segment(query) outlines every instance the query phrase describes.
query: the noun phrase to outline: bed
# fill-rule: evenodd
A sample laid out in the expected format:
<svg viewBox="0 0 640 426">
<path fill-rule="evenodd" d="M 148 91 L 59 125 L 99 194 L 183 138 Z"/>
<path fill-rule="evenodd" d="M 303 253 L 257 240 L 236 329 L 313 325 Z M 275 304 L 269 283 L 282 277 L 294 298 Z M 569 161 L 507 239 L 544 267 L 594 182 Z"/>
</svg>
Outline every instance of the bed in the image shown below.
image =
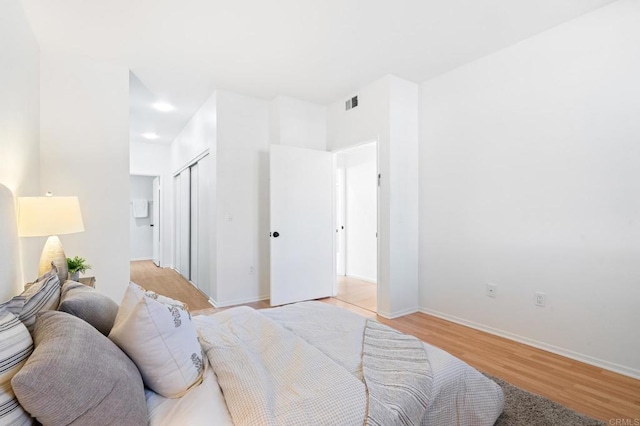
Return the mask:
<svg viewBox="0 0 640 426">
<path fill-rule="evenodd" d="M 55 304 L 65 312 L 40 312 L 29 320 L 6 312 L 7 320 L 25 319 L 34 342 L 32 351 L 21 350 L 22 359 L 11 372 L 13 389 L 2 383 L 5 394 L 0 404 L 10 405 L 15 390 L 13 424 L 29 424 L 31 414 L 44 424 L 82 424 L 219 425 L 354 424 L 492 425 L 502 411 L 504 402 L 501 388 L 476 370 L 444 351 L 342 308 L 314 301 L 261 310 L 239 307 L 208 315 L 191 316 L 181 304 L 130 284 L 124 299 L 119 306 L 77 283 L 66 281 Z M 76 374 L 66 389 L 59 388 L 65 365 Z M 13 207 L 13 202 L 0 187 L 0 212 Z M 0 251 L 16 250 L 14 236 L 4 239 Z M 0 285 L 14 284 L 15 275 L 2 272 Z M 51 286 L 53 278 L 46 278 L 29 288 Z M 11 350 L 0 330 L 0 350 Z M 101 377 L 101 386 L 95 387 L 86 376 Z M 103 360 L 83 367 L 88 357 Z M 142 341 L 155 332 L 160 333 L 155 340 Z M 112 361 L 118 365 L 100 376 Z M 83 305 L 85 299 L 95 304 L 89 309 Z M 46 383 L 40 382 L 50 375 L 58 375 Z M 52 393 L 58 400 L 44 402 Z M 5 223 L 2 233 L 14 227 Z M 58 404 L 67 410 L 51 410 Z M 0 424 L 7 423 L 0 412 Z M 104 317 L 113 317 L 105 326 Z"/>
</svg>

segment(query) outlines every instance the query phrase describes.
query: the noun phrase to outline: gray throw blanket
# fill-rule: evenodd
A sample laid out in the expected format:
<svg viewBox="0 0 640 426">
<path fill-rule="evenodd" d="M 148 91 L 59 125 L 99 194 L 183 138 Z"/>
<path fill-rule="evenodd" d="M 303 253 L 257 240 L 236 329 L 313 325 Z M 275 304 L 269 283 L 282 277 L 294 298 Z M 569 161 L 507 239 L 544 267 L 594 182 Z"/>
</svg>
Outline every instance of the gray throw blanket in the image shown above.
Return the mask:
<svg viewBox="0 0 640 426">
<path fill-rule="evenodd" d="M 431 397 L 433 378 L 429 361 L 421 341 L 414 337 L 403 334 L 375 321 L 368 320 L 364 332 L 362 359 L 363 373 L 368 395 L 367 425 L 375 426 L 398 425 L 420 425 Z"/>
</svg>

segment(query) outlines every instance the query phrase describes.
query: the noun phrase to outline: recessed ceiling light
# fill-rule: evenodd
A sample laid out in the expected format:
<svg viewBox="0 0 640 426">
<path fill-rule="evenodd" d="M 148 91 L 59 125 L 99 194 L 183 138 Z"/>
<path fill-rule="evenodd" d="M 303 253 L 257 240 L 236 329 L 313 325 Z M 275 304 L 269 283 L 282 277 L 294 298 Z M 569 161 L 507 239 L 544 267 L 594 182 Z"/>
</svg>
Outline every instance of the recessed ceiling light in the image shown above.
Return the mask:
<svg viewBox="0 0 640 426">
<path fill-rule="evenodd" d="M 166 102 L 157 102 L 152 105 L 155 109 L 156 109 L 163 112 L 167 112 L 171 111 L 175 109 L 174 106 Z"/>
<path fill-rule="evenodd" d="M 154 140 L 158 138 L 158 135 L 155 133 L 151 132 L 147 132 L 142 134 L 143 137 L 150 140 Z"/>
</svg>

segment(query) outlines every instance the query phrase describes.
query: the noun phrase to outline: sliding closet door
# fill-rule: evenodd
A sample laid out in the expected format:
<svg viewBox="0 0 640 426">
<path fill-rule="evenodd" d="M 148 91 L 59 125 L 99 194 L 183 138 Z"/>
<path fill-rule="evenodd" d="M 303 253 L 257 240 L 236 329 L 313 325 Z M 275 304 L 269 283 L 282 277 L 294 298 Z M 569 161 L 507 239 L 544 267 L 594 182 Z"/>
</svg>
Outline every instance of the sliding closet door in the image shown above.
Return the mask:
<svg viewBox="0 0 640 426">
<path fill-rule="evenodd" d="M 190 238 L 191 234 L 190 227 L 190 198 L 191 191 L 190 186 L 191 182 L 190 175 L 190 169 L 187 168 L 180 173 L 179 207 L 180 211 L 180 222 L 179 220 L 180 232 L 178 242 L 178 250 L 180 254 L 179 259 L 179 271 L 184 278 L 190 280 Z"/>
<path fill-rule="evenodd" d="M 198 206 L 199 202 L 199 166 L 200 162 L 193 164 L 190 168 L 190 191 L 191 195 L 190 200 L 190 280 L 199 288 L 198 269 L 198 242 L 200 233 L 199 228 Z"/>
<path fill-rule="evenodd" d="M 203 292 L 209 296 L 211 289 L 210 278 L 211 274 L 210 241 L 210 224 L 214 219 L 210 217 L 211 205 L 214 196 L 211 181 L 213 174 L 210 169 L 213 162 L 208 154 L 175 176 L 174 192 L 176 203 L 175 217 L 176 221 L 175 237 L 176 255 L 176 269 L 181 275 L 199 288 Z"/>
<path fill-rule="evenodd" d="M 196 194 L 197 198 L 197 202 L 195 206 L 193 205 L 197 222 L 197 238 L 192 243 L 192 259 L 196 260 L 197 267 L 196 272 L 192 271 L 191 277 L 196 283 L 199 289 L 210 296 L 210 261 L 209 242 L 210 222 L 213 220 L 210 215 L 210 203 L 213 196 L 211 188 L 211 156 L 207 155 L 198 161 L 196 165 L 197 169 L 197 182 L 196 187 L 192 186 L 192 194 Z M 192 209 L 192 217 L 194 217 L 194 212 Z"/>
<path fill-rule="evenodd" d="M 180 182 L 180 175 L 176 175 L 173 182 L 174 186 L 173 188 L 174 200 L 174 240 L 173 240 L 175 249 L 174 252 L 174 267 L 180 274 L 181 257 L 180 259 L 181 252 L 179 249 L 179 243 L 181 239 L 181 226 L 182 220 L 180 213 L 181 212 L 180 205 L 180 198 L 181 194 L 180 191 L 181 187 Z"/>
</svg>

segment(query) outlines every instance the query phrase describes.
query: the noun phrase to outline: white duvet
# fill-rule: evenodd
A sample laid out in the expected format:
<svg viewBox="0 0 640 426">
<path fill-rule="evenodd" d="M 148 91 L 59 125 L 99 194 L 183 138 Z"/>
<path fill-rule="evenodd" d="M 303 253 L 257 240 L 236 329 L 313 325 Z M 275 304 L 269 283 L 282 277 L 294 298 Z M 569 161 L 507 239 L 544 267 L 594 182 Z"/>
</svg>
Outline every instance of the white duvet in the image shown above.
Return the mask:
<svg viewBox="0 0 640 426">
<path fill-rule="evenodd" d="M 422 421 L 422 425 L 492 425 L 503 410 L 503 394 L 499 386 L 460 360 L 437 348 L 424 344 L 433 374 L 433 386 L 430 404 Z M 362 376 L 361 358 L 363 333 L 366 319 L 349 311 L 319 302 L 305 302 L 278 308 L 262 310 L 254 312 L 269 318 L 289 332 L 306 342 L 334 363 L 336 368 L 342 369 L 361 380 Z M 165 399 L 148 391 L 147 398 L 150 425 L 204 425 L 233 424 L 213 369 L 209 369 L 202 385 L 178 400 Z M 207 333 L 206 329 L 211 327 L 212 321 L 206 317 L 195 317 L 194 321 L 201 332 Z M 235 308 L 215 315 L 231 316 L 240 315 L 249 308 Z M 277 392 L 287 392 L 280 388 Z M 269 401 L 269 394 L 264 398 Z M 260 330 L 254 330 L 257 335 Z"/>
</svg>

